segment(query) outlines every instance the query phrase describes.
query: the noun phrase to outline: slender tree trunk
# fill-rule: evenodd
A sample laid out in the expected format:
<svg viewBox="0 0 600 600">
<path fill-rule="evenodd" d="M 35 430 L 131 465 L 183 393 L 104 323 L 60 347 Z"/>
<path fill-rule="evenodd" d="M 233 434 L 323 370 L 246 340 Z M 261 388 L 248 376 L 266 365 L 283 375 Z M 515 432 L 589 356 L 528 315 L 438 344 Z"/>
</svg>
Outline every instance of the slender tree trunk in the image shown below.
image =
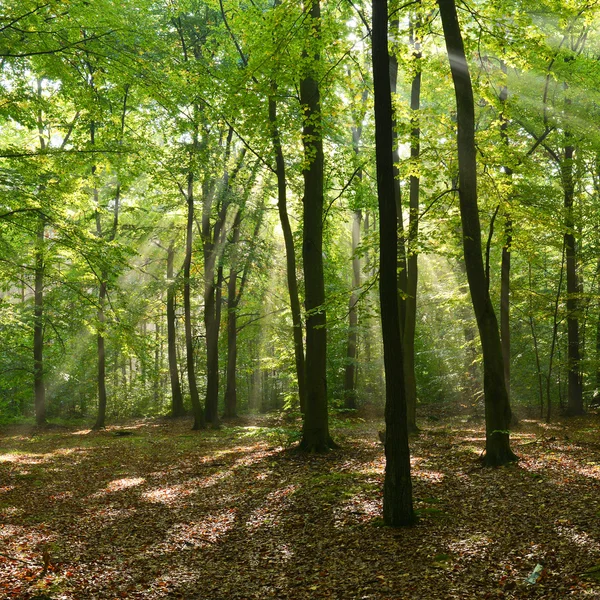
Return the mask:
<svg viewBox="0 0 600 600">
<path fill-rule="evenodd" d="M 403 336 L 406 319 L 407 277 L 407 263 L 406 240 L 404 229 L 402 203 L 400 184 L 400 176 L 398 165 L 400 160 L 398 151 L 397 126 L 394 112 L 392 112 L 392 118 L 393 160 L 394 184 L 394 198 L 396 207 L 398 250 L 397 255 L 397 273 L 399 297 L 399 313 L 401 333 Z M 389 74 L 390 88 L 392 95 L 396 94 L 397 86 L 398 64 L 396 56 L 388 53 L 390 59 L 389 68 Z M 394 35 L 398 35 L 399 23 L 398 19 L 393 19 L 392 26 Z"/>
<path fill-rule="evenodd" d="M 227 291 L 227 301 L 228 305 L 227 316 L 227 377 L 226 384 L 224 418 L 233 418 L 237 416 L 237 387 L 236 383 L 237 355 L 237 314 L 238 304 L 237 285 L 238 275 L 237 254 L 240 237 L 241 217 L 241 210 L 238 210 L 233 223 L 232 244 L 233 249 Z"/>
<path fill-rule="evenodd" d="M 225 150 L 223 180 L 219 198 L 218 215 L 213 227 L 209 226 L 212 203 L 211 194 L 205 194 L 202 222 L 202 235 L 204 259 L 204 319 L 206 335 L 207 363 L 206 379 L 207 383 L 205 404 L 206 410 L 206 421 L 216 427 L 219 425 L 218 405 L 219 377 L 218 347 L 220 323 L 220 303 L 216 296 L 222 281 L 215 282 L 215 273 L 219 271 L 219 264 L 226 241 L 224 228 L 229 204 L 232 184 L 243 165 L 245 154 L 245 148 L 240 151 L 233 172 L 229 176 L 228 165 L 232 145 L 233 129 L 229 128 Z"/>
<path fill-rule="evenodd" d="M 486 430 L 486 449 L 484 464 L 491 466 L 502 465 L 517 459 L 510 447 L 509 430 L 511 419 L 511 413 L 504 374 L 504 365 L 498 323 L 491 300 L 483 261 L 480 224 L 477 201 L 477 185 L 475 135 L 475 118 L 473 92 L 454 0 L 438 0 L 448 55 L 456 94 L 458 130 L 459 193 L 465 263 L 471 296 L 479 330 L 483 353 Z"/>
<path fill-rule="evenodd" d="M 98 321 L 97 350 L 98 365 L 97 376 L 98 402 L 98 408 L 97 419 L 92 429 L 96 430 L 104 429 L 105 425 L 107 404 L 106 377 L 106 361 L 104 331 L 105 331 L 105 308 L 107 287 L 106 284 L 106 271 L 102 269 L 98 300 L 98 306 L 97 317 Z"/>
<path fill-rule="evenodd" d="M 33 347 L 34 369 L 34 390 L 36 423 L 40 426 L 46 424 L 46 407 L 43 351 L 44 339 L 44 273 L 45 269 L 44 254 L 44 243 L 45 223 L 43 217 L 39 217 L 35 251 L 35 262 L 34 313 Z"/>
<path fill-rule="evenodd" d="M 353 210 L 351 245 L 352 267 L 352 289 L 349 301 L 349 323 L 346 350 L 346 361 L 344 377 L 344 404 L 347 409 L 357 409 L 357 375 L 358 335 L 358 311 L 359 289 L 361 285 L 361 270 L 360 257 L 356 254 L 360 243 L 362 214 L 360 209 Z M 355 122 L 352 128 L 352 142 L 354 154 L 358 159 L 360 151 L 360 140 L 362 136 L 362 124 L 366 111 L 366 104 L 368 97 L 368 91 L 364 90 L 362 95 L 360 109 L 354 118 Z M 363 175 L 362 167 L 356 173 L 357 185 L 362 186 Z M 361 193 L 360 186 L 357 193 Z"/>
<path fill-rule="evenodd" d="M 417 386 L 415 367 L 415 346 L 418 276 L 418 252 L 417 248 L 419 219 L 420 177 L 415 175 L 411 175 L 409 185 L 409 220 L 407 242 L 407 272 L 405 310 L 405 318 L 403 340 L 405 381 L 407 398 L 407 415 L 409 432 L 418 432 L 416 420 Z M 421 55 L 419 43 L 413 33 L 412 45 L 416 71 L 411 84 L 411 98 L 410 105 L 412 113 L 411 150 L 411 160 L 413 164 L 413 168 L 417 168 L 420 157 L 420 123 L 419 118 L 421 87 Z"/>
<path fill-rule="evenodd" d="M 511 396 L 510 385 L 511 350 L 510 323 L 510 284 L 512 240 L 512 220 L 508 210 L 505 217 L 504 238 L 504 244 L 502 249 L 501 266 L 501 279 L 500 318 L 500 331 L 504 365 L 504 374 L 506 383 L 507 393 L 509 401 Z M 503 113 L 500 115 L 501 121 L 501 135 L 507 147 L 509 143 L 507 130 L 508 128 L 508 121 Z M 499 99 L 504 107 L 508 96 L 508 90 L 507 86 L 503 86 L 499 95 Z M 512 170 L 506 166 L 503 169 L 506 177 L 509 181 L 512 177 Z M 506 74 L 506 65 L 502 62 L 502 70 Z"/>
<path fill-rule="evenodd" d="M 567 297 L 568 358 L 568 381 L 567 408 L 566 412 L 568 416 L 580 415 L 584 413 L 582 384 L 580 365 L 579 304 L 578 296 L 579 292 L 579 287 L 577 271 L 577 251 L 574 230 L 575 226 L 573 209 L 574 199 L 573 164 L 574 146 L 566 146 L 564 156 L 564 160 L 561 166 L 564 192 L 565 224 L 565 232 L 564 237 L 566 260 Z"/>
<path fill-rule="evenodd" d="M 44 338 L 44 281 L 45 263 L 44 256 L 45 218 L 40 214 L 37 226 L 34 260 L 35 260 L 34 273 L 34 318 L 33 341 L 33 367 L 34 401 L 36 421 L 38 426 L 46 424 L 46 397 L 43 354 Z M 38 114 L 38 130 L 41 153 L 46 150 L 46 141 L 44 135 L 43 114 L 41 109 Z M 37 92 L 40 100 L 42 96 L 42 80 L 37 78 Z"/>
<path fill-rule="evenodd" d="M 296 266 L 296 253 L 287 208 L 287 189 L 285 165 L 277 122 L 277 103 L 272 95 L 269 99 L 269 118 L 271 126 L 271 137 L 275 154 L 278 195 L 278 211 L 283 234 L 286 254 L 286 267 L 287 283 L 292 317 L 295 360 L 300 408 L 303 413 L 305 412 L 306 398 L 306 387 L 305 364 L 302 317 L 298 288 Z"/>
<path fill-rule="evenodd" d="M 105 307 L 107 288 L 106 282 L 107 276 L 107 270 L 103 266 L 100 271 L 100 280 L 99 285 L 97 318 L 98 322 L 97 341 L 97 379 L 98 401 L 98 409 L 96 421 L 93 427 L 94 430 L 104 429 L 105 425 L 107 404 L 106 379 L 105 331 L 105 315 L 104 311 Z M 95 180 L 93 186 L 93 192 L 94 204 L 96 208 L 96 237 L 101 238 L 103 234 L 102 229 L 99 200 L 99 193 Z M 92 147 L 95 143 L 95 123 L 92 121 L 90 128 L 90 140 Z M 92 178 L 94 178 L 97 170 L 96 165 L 93 165 L 91 169 Z"/>
<path fill-rule="evenodd" d="M 543 418 L 544 402 L 543 381 L 542 377 L 541 366 L 538 342 L 534 319 L 533 302 L 532 275 L 532 266 L 530 260 L 528 264 L 529 286 L 529 321 L 533 344 L 534 346 L 534 351 L 536 362 L 536 370 L 538 385 L 540 412 L 540 418 Z"/>
<path fill-rule="evenodd" d="M 191 271 L 194 217 L 194 192 L 193 188 L 194 180 L 194 176 L 191 170 L 188 174 L 187 191 L 187 201 L 188 207 L 187 216 L 186 239 L 186 251 L 184 261 L 184 317 L 187 371 L 188 383 L 194 418 L 193 430 L 204 428 L 206 423 L 204 411 L 201 405 L 197 385 L 195 370 L 194 346 L 192 329 L 191 314 L 191 283 L 190 281 Z"/>
<path fill-rule="evenodd" d="M 346 362 L 344 378 L 344 404 L 347 409 L 357 409 L 356 374 L 357 346 L 358 334 L 358 290 L 361 284 L 360 259 L 356 254 L 358 246 L 360 242 L 360 235 L 362 215 L 360 210 L 353 211 L 352 230 L 352 290 L 349 302 L 349 326 L 347 340 Z"/>
<path fill-rule="evenodd" d="M 597 407 L 600 403 L 600 257 L 597 262 L 596 272 L 598 305 L 597 312 L 596 332 L 595 341 L 596 362 L 595 371 L 595 388 L 593 396 L 592 404 Z"/>
<path fill-rule="evenodd" d="M 550 423 L 552 411 L 551 386 L 554 354 L 557 343 L 559 322 L 558 315 L 562 290 L 562 285 L 564 277 L 566 246 L 566 240 L 563 240 L 561 259 L 561 264 L 559 280 L 554 304 L 553 323 L 552 337 L 549 358 L 548 373 L 546 383 L 546 410 L 547 408 L 546 419 L 547 423 Z M 560 384 L 559 382 L 559 397 L 560 395 Z"/>
<path fill-rule="evenodd" d="M 174 256 L 175 256 L 174 243 L 172 240 L 167 250 L 167 278 L 168 282 L 167 293 L 167 348 L 171 389 L 171 414 L 173 418 L 182 417 L 185 413 L 177 362 L 176 314 L 175 308 L 176 296 L 176 282 L 174 279 Z"/>
<path fill-rule="evenodd" d="M 99 430 L 105 427 L 107 405 L 106 374 L 105 327 L 106 319 L 105 312 L 106 298 L 108 291 L 108 270 L 105 265 L 100 272 L 100 282 L 98 298 L 98 308 L 97 315 L 98 323 L 97 346 L 98 369 L 97 376 L 98 400 L 98 412 L 96 421 L 93 427 L 94 430 Z M 111 242 L 116 238 L 119 220 L 121 185 L 117 180 L 113 212 L 113 220 L 109 238 Z M 99 192 L 94 181 L 93 195 L 96 208 L 96 234 L 99 239 L 103 234 L 99 202 Z M 119 143 L 121 143 L 124 134 L 129 86 L 126 84 L 124 92 Z M 90 132 L 90 141 L 93 147 L 95 143 L 95 122 L 92 120 Z M 93 178 L 96 172 L 96 165 L 91 168 Z"/>
<path fill-rule="evenodd" d="M 393 117 L 388 66 L 389 60 L 387 33 L 387 0 L 373 0 L 372 49 L 374 89 L 377 184 L 380 216 L 379 220 L 380 242 L 380 297 L 385 373 L 386 401 L 385 406 L 386 435 L 385 448 L 386 461 L 383 496 L 383 521 L 390 526 L 411 525 L 414 521 L 408 437 L 406 395 L 404 378 L 403 353 L 397 288 L 397 218 L 394 186 L 393 129 Z"/>
<path fill-rule="evenodd" d="M 306 405 L 300 450 L 312 452 L 322 452 L 335 446 L 329 432 L 328 419 L 326 369 L 327 351 L 327 338 L 324 283 L 323 248 L 324 161 L 322 135 L 322 123 L 319 85 L 313 74 L 313 68 L 309 66 L 300 83 L 300 101 L 304 117 L 303 138 L 305 165 L 303 170 L 304 184 L 303 215 L 303 262 L 305 287 L 306 329 Z M 312 29 L 311 44 L 316 44 L 320 39 L 320 0 L 307 0 L 305 7 L 309 25 Z M 317 64 L 320 60 L 319 51 L 312 51 L 312 55 L 305 54 L 305 58 Z"/>
</svg>

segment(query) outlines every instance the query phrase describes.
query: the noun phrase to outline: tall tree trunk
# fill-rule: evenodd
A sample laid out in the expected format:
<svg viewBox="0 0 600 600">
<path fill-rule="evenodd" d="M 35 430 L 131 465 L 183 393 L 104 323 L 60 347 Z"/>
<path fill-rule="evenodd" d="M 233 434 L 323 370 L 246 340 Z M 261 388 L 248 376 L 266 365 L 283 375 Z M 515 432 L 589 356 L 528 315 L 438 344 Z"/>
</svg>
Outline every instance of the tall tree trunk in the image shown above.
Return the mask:
<svg viewBox="0 0 600 600">
<path fill-rule="evenodd" d="M 176 296 L 176 282 L 174 279 L 174 256 L 175 256 L 174 243 L 172 240 L 167 250 L 167 278 L 168 282 L 167 293 L 167 348 L 171 389 L 171 414 L 173 418 L 182 417 L 185 413 L 177 362 L 176 316 L 175 308 Z"/>
<path fill-rule="evenodd" d="M 275 154 L 278 195 L 278 211 L 283 234 L 286 254 L 286 276 L 292 316 L 295 361 L 300 408 L 303 413 L 305 412 L 306 398 L 305 360 L 304 351 L 302 316 L 298 288 L 296 268 L 296 253 L 287 208 L 287 187 L 285 166 L 277 120 L 277 104 L 275 99 L 273 95 L 269 99 L 269 119 L 271 126 L 271 138 Z"/>
<path fill-rule="evenodd" d="M 417 248 L 419 219 L 420 178 L 416 175 L 411 175 L 409 185 L 409 219 L 407 241 L 407 271 L 404 330 L 403 335 L 404 363 L 405 382 L 407 398 L 407 416 L 409 433 L 418 431 L 416 420 L 417 386 L 415 367 L 415 345 L 418 279 L 418 252 Z M 411 150 L 411 160 L 416 171 L 420 155 L 420 121 L 419 117 L 422 74 L 421 73 L 421 54 L 419 41 L 416 37 L 419 27 L 418 23 L 413 25 L 415 31 L 412 35 L 413 55 L 416 71 L 411 84 L 411 96 L 410 105 L 412 113 Z"/>
<path fill-rule="evenodd" d="M 356 374 L 357 347 L 358 335 L 358 290 L 361 284 L 360 259 L 356 254 L 358 246 L 360 242 L 360 235 L 362 215 L 360 210 L 353 211 L 352 228 L 352 290 L 349 302 L 349 326 L 347 340 L 346 363 L 344 377 L 344 404 L 347 409 L 357 409 Z"/>
<path fill-rule="evenodd" d="M 473 92 L 454 0 L 438 0 L 446 44 L 455 90 L 457 109 L 457 130 L 459 181 L 459 193 L 465 263 L 471 296 L 480 336 L 483 353 L 486 430 L 486 451 L 483 463 L 490 466 L 502 465 L 517 459 L 510 447 L 509 432 L 511 413 L 504 374 L 503 356 L 497 320 L 491 300 L 482 255 L 481 232 L 477 200 L 477 172 L 475 140 L 475 120 Z"/>
<path fill-rule="evenodd" d="M 373 0 L 372 47 L 374 90 L 377 181 L 379 207 L 380 255 L 380 279 L 379 283 L 384 357 L 386 397 L 385 410 L 386 432 L 385 449 L 386 461 L 383 496 L 383 517 L 386 524 L 392 526 L 408 525 L 414 522 L 408 437 L 406 397 L 404 375 L 402 339 L 398 304 L 397 271 L 397 217 L 394 187 L 393 130 L 393 118 L 388 65 L 389 61 L 387 26 L 387 0 Z"/>
<path fill-rule="evenodd" d="M 501 265 L 501 284 L 500 313 L 500 331 L 504 365 L 504 374 L 506 383 L 507 393 L 509 401 L 511 396 L 510 385 L 511 349 L 510 326 L 510 285 L 512 230 L 512 220 L 509 212 L 506 210 L 504 234 L 505 239 L 502 250 Z M 509 142 L 507 130 L 508 128 L 508 120 L 502 112 L 500 116 L 501 122 L 501 136 L 506 146 L 508 146 Z M 508 89 L 506 85 L 500 90 L 499 99 L 504 107 L 508 96 Z M 510 182 L 512 175 L 512 170 L 505 165 L 503 169 L 506 177 Z M 506 75 L 506 64 L 502 61 L 502 70 Z"/>
<path fill-rule="evenodd" d="M 195 370 L 194 346 L 191 319 L 191 287 L 190 283 L 193 242 L 194 210 L 194 177 L 193 172 L 189 171 L 187 181 L 187 201 L 188 205 L 186 235 L 186 251 L 184 261 L 184 315 L 186 358 L 188 383 L 194 418 L 193 430 L 204 428 L 206 423 L 204 410 L 201 405 L 197 385 Z"/>
<path fill-rule="evenodd" d="M 36 236 L 34 278 L 35 276 L 34 299 L 34 319 L 33 342 L 33 353 L 34 363 L 33 367 L 35 408 L 36 423 L 40 426 L 46 424 L 46 409 L 44 367 L 43 355 L 44 335 L 44 273 L 45 269 L 44 252 L 44 243 L 45 223 L 44 218 L 40 216 Z"/>
<path fill-rule="evenodd" d="M 98 369 L 97 374 L 98 402 L 98 413 L 93 429 L 97 430 L 105 428 L 107 401 L 106 378 L 105 325 L 106 321 L 105 310 L 107 291 L 108 268 L 105 266 L 100 269 L 100 281 L 98 297 L 98 308 L 97 315 L 98 323 L 97 346 Z M 120 181 L 117 181 L 113 212 L 113 220 L 109 238 L 111 242 L 116 238 L 119 219 L 121 188 Z M 94 181 L 93 193 L 96 210 L 96 234 L 100 239 L 103 235 L 99 201 L 99 192 Z M 119 144 L 121 144 L 124 133 L 129 85 L 125 84 L 121 118 L 120 136 Z M 90 131 L 90 140 L 92 147 L 95 143 L 95 122 L 92 120 Z M 96 172 L 96 165 L 91 168 L 93 178 Z"/>
<path fill-rule="evenodd" d="M 357 252 L 361 237 L 362 213 L 360 209 L 354 209 L 352 220 L 351 251 L 352 261 L 352 289 L 349 301 L 349 323 L 346 348 L 346 361 L 344 377 L 344 404 L 347 409 L 357 409 L 357 366 L 358 344 L 358 311 L 359 289 L 361 285 L 361 263 Z M 352 128 L 352 144 L 355 157 L 359 160 L 360 146 L 360 140 L 362 136 L 362 123 L 365 117 L 368 92 L 365 88 L 362 94 L 360 108 L 354 118 L 354 124 Z M 358 167 L 356 174 L 357 185 L 362 186 L 363 174 L 362 167 Z M 358 193 L 362 190 L 359 186 Z"/>
<path fill-rule="evenodd" d="M 98 430 L 105 427 L 107 403 L 106 380 L 106 364 L 105 341 L 104 337 L 105 333 L 105 315 L 104 311 L 105 307 L 107 288 L 106 282 L 107 274 L 107 269 L 103 266 L 100 270 L 100 278 L 98 296 L 98 302 L 97 319 L 98 323 L 97 338 L 97 380 L 98 402 L 98 410 L 96 419 L 93 429 Z M 96 212 L 95 216 L 96 222 L 96 235 L 99 239 L 103 236 L 99 200 L 99 194 L 96 182 L 93 180 L 93 194 L 94 204 Z M 95 122 L 92 121 L 90 127 L 90 142 L 93 147 L 95 143 Z M 95 164 L 91 167 L 92 178 L 94 180 L 97 168 Z"/>
<path fill-rule="evenodd" d="M 595 375 L 595 389 L 593 394 L 592 403 L 595 406 L 600 405 L 600 258 L 598 258 L 597 263 L 596 271 L 598 304 L 597 311 L 596 333 L 595 340 L 595 352 L 596 356 Z"/>
<path fill-rule="evenodd" d="M 219 423 L 218 409 L 219 377 L 218 347 L 220 323 L 220 301 L 218 302 L 216 296 L 222 281 L 222 269 L 220 281 L 215 282 L 215 273 L 219 272 L 219 265 L 226 241 L 224 228 L 230 201 L 231 187 L 243 165 L 246 152 L 245 148 L 240 151 L 235 167 L 230 176 L 228 166 L 232 145 L 233 129 L 229 128 L 224 155 L 224 169 L 217 213 L 217 218 L 212 229 L 210 223 L 212 203 L 212 194 L 205 192 L 202 219 L 202 236 L 204 260 L 204 319 L 206 335 L 207 362 L 206 379 L 207 383 L 205 404 L 206 416 L 206 421 L 216 427 Z"/>
<path fill-rule="evenodd" d="M 407 263 L 406 240 L 404 229 L 402 204 L 400 184 L 400 176 L 398 165 L 400 160 L 398 146 L 397 126 L 394 112 L 392 112 L 392 119 L 393 161 L 394 183 L 394 198 L 396 205 L 397 231 L 398 244 L 397 261 L 397 271 L 399 298 L 399 312 L 401 333 L 403 336 L 406 317 L 407 277 Z M 396 94 L 397 87 L 398 65 L 396 55 L 388 53 L 390 61 L 389 66 L 389 76 L 391 95 Z M 397 36 L 399 29 L 399 20 L 395 18 L 392 22 L 393 34 Z"/>
<path fill-rule="evenodd" d="M 241 217 L 241 210 L 238 210 L 233 223 L 232 242 L 232 251 L 231 265 L 227 289 L 227 367 L 224 416 L 226 418 L 233 418 L 237 416 L 237 390 L 236 379 L 237 357 L 237 312 L 238 306 L 237 283 L 238 275 L 237 254 L 240 237 Z"/>
<path fill-rule="evenodd" d="M 44 278 L 45 266 L 44 253 L 45 219 L 41 213 L 37 225 L 34 260 L 34 318 L 33 341 L 33 367 L 34 399 L 36 422 L 39 426 L 46 424 L 46 397 L 43 356 L 44 336 Z M 41 109 L 38 113 L 38 132 L 41 153 L 46 150 L 46 140 L 44 136 L 43 114 Z M 40 100 L 42 96 L 42 80 L 37 78 L 37 92 Z"/>
<path fill-rule="evenodd" d="M 326 324 L 323 257 L 322 249 L 323 243 L 324 165 L 322 134 L 322 122 L 319 85 L 313 74 L 314 69 L 309 66 L 300 83 L 300 101 L 304 117 L 303 138 L 305 164 L 303 169 L 304 185 L 303 214 L 303 261 L 305 288 L 306 330 L 306 406 L 300 450 L 322 452 L 335 446 L 329 432 L 328 419 L 326 369 L 327 351 L 327 333 Z M 311 45 L 320 42 L 320 0 L 307 0 L 305 7 L 308 25 L 312 30 Z M 311 49 L 312 55 L 304 54 L 309 62 L 319 63 L 320 59 L 319 51 Z"/>
<path fill-rule="evenodd" d="M 566 260 L 567 306 L 568 354 L 568 396 L 566 414 L 571 416 L 584 414 L 583 395 L 580 362 L 579 309 L 579 287 L 577 271 L 577 251 L 574 230 L 575 226 L 573 209 L 574 203 L 573 162 L 574 147 L 569 145 L 565 147 L 563 162 L 561 166 L 564 195 L 565 221 L 565 232 L 564 237 Z"/>
<path fill-rule="evenodd" d="M 539 350 L 537 335 L 535 326 L 533 306 L 532 272 L 532 268 L 531 261 L 528 261 L 528 268 L 529 294 L 529 321 L 533 344 L 536 363 L 536 372 L 538 383 L 538 387 L 540 411 L 540 418 L 543 418 L 544 412 L 544 400 L 543 383 Z"/>
</svg>

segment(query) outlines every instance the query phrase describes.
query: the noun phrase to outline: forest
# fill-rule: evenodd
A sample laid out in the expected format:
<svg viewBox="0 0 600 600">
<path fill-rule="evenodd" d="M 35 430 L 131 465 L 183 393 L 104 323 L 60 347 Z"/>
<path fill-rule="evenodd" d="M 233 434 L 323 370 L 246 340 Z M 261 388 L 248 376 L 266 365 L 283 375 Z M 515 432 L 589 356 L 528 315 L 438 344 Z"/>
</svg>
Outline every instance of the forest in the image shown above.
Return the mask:
<svg viewBox="0 0 600 600">
<path fill-rule="evenodd" d="M 600 598 L 600 151 L 600 0 L 0 0 L 0 597 L 25 599 L 160 598 L 209 599 L 342 599 Z"/>
</svg>

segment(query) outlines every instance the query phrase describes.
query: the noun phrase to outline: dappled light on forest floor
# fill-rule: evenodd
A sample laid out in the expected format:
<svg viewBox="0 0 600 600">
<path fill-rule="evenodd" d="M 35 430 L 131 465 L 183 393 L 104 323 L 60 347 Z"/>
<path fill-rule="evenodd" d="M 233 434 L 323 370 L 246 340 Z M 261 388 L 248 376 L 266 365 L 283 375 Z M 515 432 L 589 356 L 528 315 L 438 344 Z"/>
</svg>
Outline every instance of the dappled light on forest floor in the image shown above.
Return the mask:
<svg viewBox="0 0 600 600">
<path fill-rule="evenodd" d="M 186 423 L 133 423 L 126 426 L 135 433 L 123 439 L 102 431 L 75 437 L 70 431 L 18 441 L 15 436 L 0 438 L 4 450 L 0 470 L 3 486 L 0 490 L 0 597 L 30 599 L 42 593 L 54 599 L 174 598 L 223 600 L 277 598 L 298 599 L 497 598 L 558 600 L 599 597 L 598 582 L 584 573 L 600 563 L 600 489 L 595 438 L 590 422 L 554 429 L 551 435 L 535 422 L 526 422 L 512 439 L 521 459 L 516 465 L 484 470 L 477 459 L 483 451 L 483 428 L 461 431 L 463 423 L 451 420 L 428 427 L 411 440 L 414 500 L 418 521 L 413 528 L 395 530 L 381 526 L 384 452 L 376 440 L 381 424 L 350 420 L 336 424 L 335 438 L 344 440 L 342 448 L 323 455 L 303 455 L 285 447 L 281 429 L 272 430 L 263 421 L 248 428 L 235 427 L 191 434 Z M 524 581 L 538 562 L 544 565 L 543 576 L 535 587 Z M 48 572 L 42 576 L 44 551 L 50 558 Z"/>
</svg>

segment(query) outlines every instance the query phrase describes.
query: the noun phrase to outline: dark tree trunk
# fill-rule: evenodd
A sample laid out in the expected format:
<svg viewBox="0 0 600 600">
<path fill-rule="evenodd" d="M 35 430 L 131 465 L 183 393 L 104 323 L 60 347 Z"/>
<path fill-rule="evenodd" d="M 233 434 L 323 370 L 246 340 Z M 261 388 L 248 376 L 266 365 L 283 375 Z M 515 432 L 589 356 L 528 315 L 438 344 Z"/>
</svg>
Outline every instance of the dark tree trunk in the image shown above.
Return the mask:
<svg viewBox="0 0 600 600">
<path fill-rule="evenodd" d="M 405 382 L 407 398 L 407 416 L 409 433 L 418 431 L 416 420 L 417 386 L 415 370 L 415 345 L 418 279 L 418 258 L 417 243 L 418 239 L 420 180 L 419 176 L 411 175 L 409 185 L 409 220 L 407 242 L 407 271 L 404 330 L 403 335 L 404 362 Z M 412 120 L 411 143 L 411 159 L 417 166 L 420 156 L 420 128 L 419 119 L 421 84 L 421 54 L 418 40 L 413 37 L 414 58 L 416 65 L 416 72 L 411 85 L 411 102 Z"/>
<path fill-rule="evenodd" d="M 300 83 L 300 101 L 304 115 L 303 138 L 305 165 L 303 170 L 304 184 L 303 213 L 303 262 L 305 287 L 306 331 L 306 403 L 302 438 L 299 449 L 311 452 L 323 452 L 335 446 L 329 434 L 328 421 L 326 368 L 327 350 L 327 333 L 326 324 L 323 257 L 322 249 L 323 241 L 324 164 L 319 84 L 312 74 L 314 68 L 310 67 Z M 307 1 L 305 10 L 314 33 L 311 41 L 314 45 L 320 37 L 320 0 Z M 320 59 L 319 52 L 315 51 L 311 56 L 305 55 L 309 60 L 318 63 Z"/>
<path fill-rule="evenodd" d="M 227 375 L 225 397 L 224 418 L 233 418 L 237 416 L 237 390 L 236 379 L 237 357 L 237 317 L 238 301 L 237 284 L 238 276 L 237 253 L 240 237 L 241 215 L 241 210 L 238 210 L 233 224 L 232 247 L 233 249 L 227 291 Z"/>
<path fill-rule="evenodd" d="M 194 176 L 191 170 L 188 174 L 187 191 L 187 202 L 188 208 L 187 215 L 186 238 L 186 251 L 184 261 L 184 318 L 187 372 L 189 390 L 194 416 L 193 430 L 204 428 L 206 423 L 204 411 L 201 405 L 197 385 L 195 370 L 194 343 L 193 338 L 191 316 L 191 287 L 190 282 L 191 270 L 194 217 L 194 192 L 193 188 L 194 180 Z"/>
<path fill-rule="evenodd" d="M 573 210 L 574 198 L 573 165 L 574 146 L 566 146 L 564 156 L 564 160 L 561 166 L 564 194 L 565 222 L 565 231 L 564 238 L 566 261 L 567 307 L 568 355 L 568 386 L 566 415 L 571 416 L 584 414 L 582 382 L 580 363 L 579 306 L 579 287 L 577 271 L 577 250 L 574 232 L 575 226 Z"/>
<path fill-rule="evenodd" d="M 414 522 L 408 438 L 406 398 L 404 375 L 401 331 L 399 316 L 397 285 L 397 218 L 394 185 L 393 134 L 393 118 L 388 65 L 389 61 L 387 34 L 387 0 L 373 0 L 372 46 L 374 89 L 377 182 L 380 217 L 380 300 L 384 355 L 386 398 L 385 410 L 386 432 L 385 454 L 386 458 L 383 503 L 383 517 L 386 524 L 392 526 L 408 525 Z"/>
<path fill-rule="evenodd" d="M 219 331 L 216 319 L 216 288 L 213 275 L 205 284 L 204 297 L 204 320 L 206 335 L 207 363 L 206 378 L 207 384 L 205 405 L 206 407 L 206 421 L 214 425 L 218 425 L 218 335 Z"/>
<path fill-rule="evenodd" d="M 271 132 L 272 142 L 275 153 L 278 194 L 278 211 L 283 234 L 286 254 L 286 269 L 287 281 L 292 317 L 295 360 L 300 408 L 304 414 L 306 401 L 306 387 L 305 364 L 302 317 L 298 288 L 296 268 L 296 253 L 287 208 L 287 189 L 285 165 L 277 122 L 277 102 L 272 96 L 269 100 L 269 118 L 271 126 Z"/>
<path fill-rule="evenodd" d="M 392 130 L 394 186 L 394 198 L 396 207 L 398 250 L 397 255 L 397 272 L 399 296 L 399 313 L 401 334 L 403 335 L 406 318 L 407 274 L 407 263 L 406 240 L 404 229 L 401 192 L 400 185 L 400 176 L 398 165 L 400 160 L 399 155 L 395 115 L 392 111 Z M 395 55 L 388 52 L 389 60 L 389 74 L 390 88 L 392 95 L 396 93 L 397 87 L 398 65 L 397 59 Z M 399 29 L 399 22 L 397 18 L 392 21 L 393 34 L 397 36 Z"/>
<path fill-rule="evenodd" d="M 44 338 L 44 273 L 45 269 L 44 254 L 44 241 L 45 223 L 43 217 L 40 217 L 38 224 L 35 253 L 35 261 L 34 316 L 33 345 L 33 353 L 34 363 L 33 367 L 35 408 L 36 423 L 40 426 L 46 424 L 46 409 L 45 386 L 43 352 Z"/>
<path fill-rule="evenodd" d="M 218 405 L 219 383 L 219 372 L 218 347 L 220 324 L 220 301 L 217 302 L 216 294 L 221 282 L 215 282 L 215 273 L 219 272 L 219 264 L 226 240 L 224 234 L 225 222 L 230 201 L 231 186 L 244 163 L 245 148 L 240 152 L 233 172 L 229 176 L 228 165 L 232 145 L 233 129 L 230 127 L 226 143 L 224 161 L 224 171 L 216 221 L 211 229 L 210 221 L 212 198 L 210 193 L 205 193 L 202 220 L 202 237 L 204 260 L 204 319 L 206 335 L 207 362 L 206 377 L 207 384 L 205 405 L 206 409 L 206 421 L 216 427 L 219 425 Z"/>
<path fill-rule="evenodd" d="M 471 296 L 480 336 L 483 353 L 486 432 L 486 451 L 483 463 L 490 466 L 502 465 L 517 459 L 510 447 L 509 430 L 511 419 L 511 413 L 504 374 L 503 356 L 497 320 L 490 297 L 482 255 L 481 232 L 477 200 L 477 185 L 475 135 L 475 120 L 473 92 L 454 0 L 438 0 L 446 44 L 455 90 L 457 106 L 457 130 L 459 177 L 459 193 L 465 263 Z"/>
<path fill-rule="evenodd" d="M 167 278 L 168 282 L 167 293 L 167 347 L 171 393 L 171 413 L 172 417 L 182 417 L 185 413 L 177 362 L 176 316 L 175 306 L 176 302 L 176 282 L 174 279 L 174 259 L 175 253 L 173 240 L 167 250 Z"/>
</svg>

